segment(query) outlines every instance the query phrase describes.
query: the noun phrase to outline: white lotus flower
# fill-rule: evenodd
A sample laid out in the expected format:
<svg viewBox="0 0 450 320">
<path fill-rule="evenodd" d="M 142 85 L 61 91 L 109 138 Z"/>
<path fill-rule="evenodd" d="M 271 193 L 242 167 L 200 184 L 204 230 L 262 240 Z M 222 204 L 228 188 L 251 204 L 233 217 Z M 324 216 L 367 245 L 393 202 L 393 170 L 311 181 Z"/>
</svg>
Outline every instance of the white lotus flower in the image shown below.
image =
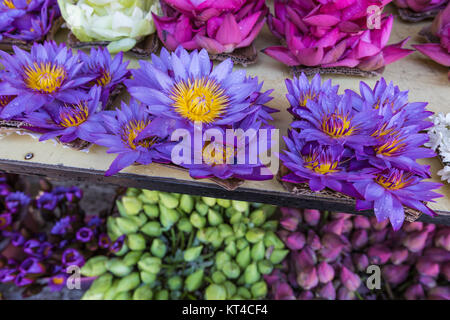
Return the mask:
<svg viewBox="0 0 450 320">
<path fill-rule="evenodd" d="M 450 183 L 450 113 L 445 115 L 441 113 L 432 116 L 431 119 L 435 125 L 427 131 L 430 137 L 430 141 L 426 145 L 436 151 L 439 155 L 441 159 L 444 164 L 444 168 L 437 173 L 441 176 L 441 180 L 446 181 Z"/>
</svg>

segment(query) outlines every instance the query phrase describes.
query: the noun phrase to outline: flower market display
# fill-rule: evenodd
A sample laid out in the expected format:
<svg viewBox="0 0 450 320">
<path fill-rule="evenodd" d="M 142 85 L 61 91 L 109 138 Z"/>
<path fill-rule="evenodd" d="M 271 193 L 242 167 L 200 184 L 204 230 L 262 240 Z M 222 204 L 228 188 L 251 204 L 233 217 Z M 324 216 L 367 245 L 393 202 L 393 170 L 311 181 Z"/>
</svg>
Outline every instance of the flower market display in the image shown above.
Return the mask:
<svg viewBox="0 0 450 320">
<path fill-rule="evenodd" d="M 341 67 L 358 69 L 364 71 L 379 71 L 385 66 L 411 54 L 414 51 L 402 48 L 408 39 L 392 45 L 387 45 L 392 31 L 394 16 L 385 14 L 380 16 L 378 21 L 368 7 L 375 6 L 381 11 L 389 1 L 342 1 L 332 2 L 297 0 L 275 0 L 275 15 L 269 17 L 269 25 L 273 34 L 282 40 L 283 45 L 271 47 L 264 49 L 264 53 L 290 67 L 309 67 L 332 68 Z"/>
<path fill-rule="evenodd" d="M 434 61 L 446 67 L 450 67 L 450 2 L 446 8 L 441 11 L 436 17 L 430 29 L 423 30 L 424 35 L 429 39 L 431 43 L 425 44 L 417 44 L 413 47 Z M 449 72 L 449 81 L 450 79 L 450 70 Z"/>
<path fill-rule="evenodd" d="M 56 19 L 60 16 L 60 12 L 56 0 L 5 0 L 0 2 L 0 43 L 11 42 L 9 43 L 25 46 L 34 42 L 39 42 L 45 39 L 49 34 Z"/>
<path fill-rule="evenodd" d="M 429 128 L 428 133 L 430 137 L 430 141 L 426 145 L 436 151 L 441 161 L 444 166 L 441 170 L 436 173 L 441 176 L 441 180 L 450 183 L 450 113 L 446 114 L 435 114 L 432 118 L 434 125 L 433 127 Z"/>
<path fill-rule="evenodd" d="M 161 8 L 158 0 L 134 0 L 130 1 L 100 0 L 57 0 L 62 14 L 67 26 L 70 30 L 80 42 L 92 42 L 92 45 L 96 45 L 95 43 L 101 41 L 107 42 L 107 47 L 110 52 L 115 53 L 122 51 L 126 52 L 135 47 L 137 43 L 147 36 L 152 35 L 155 31 L 155 26 L 152 17 L 153 13 L 159 14 Z"/>
<path fill-rule="evenodd" d="M 244 202 L 166 193 L 146 190 L 129 189 L 118 205 L 120 216 L 107 218 L 108 233 L 112 240 L 121 241 L 122 245 L 114 257 L 96 256 L 87 261 L 81 271 L 84 276 L 97 277 L 82 299 L 96 299 L 116 300 L 131 299 L 140 300 L 195 299 L 219 300 L 228 299 L 261 299 L 267 295 L 267 286 L 262 277 L 271 273 L 285 257 L 288 252 L 281 241 L 274 233 L 277 229 L 278 221 L 271 218 L 277 207 Z"/>
<path fill-rule="evenodd" d="M 447 0 L 394 0 L 393 2 L 399 9 L 399 14 L 402 19 L 406 21 L 413 22 L 418 22 L 427 19 L 435 17 L 438 12 L 444 8 L 449 1 Z"/>
<path fill-rule="evenodd" d="M 283 181 L 295 184 L 307 183 L 311 191 L 319 191 L 328 188 L 356 199 L 356 210 L 373 210 L 379 222 L 389 219 L 395 231 L 401 227 L 405 218 L 404 207 L 412 208 L 431 216 L 436 214 L 425 203 L 443 196 L 430 190 L 441 188 L 441 184 L 422 181 L 430 176 L 430 167 L 417 162 L 418 159 L 435 157 L 435 152 L 422 146 L 429 140 L 427 133 L 421 131 L 433 125 L 425 120 L 431 113 L 425 110 L 426 103 L 408 103 L 408 91 L 402 91 L 392 83 L 388 83 L 383 79 L 378 82 L 372 90 L 365 82 L 360 82 L 360 94 L 350 90 L 341 95 L 337 93 L 337 89 L 327 82 L 322 85 L 319 74 L 310 83 L 304 74 L 298 78 L 286 81 L 288 92 L 287 98 L 291 104 L 290 111 L 295 118 L 285 139 L 287 150 L 279 157 L 290 172 L 282 177 Z"/>
</svg>

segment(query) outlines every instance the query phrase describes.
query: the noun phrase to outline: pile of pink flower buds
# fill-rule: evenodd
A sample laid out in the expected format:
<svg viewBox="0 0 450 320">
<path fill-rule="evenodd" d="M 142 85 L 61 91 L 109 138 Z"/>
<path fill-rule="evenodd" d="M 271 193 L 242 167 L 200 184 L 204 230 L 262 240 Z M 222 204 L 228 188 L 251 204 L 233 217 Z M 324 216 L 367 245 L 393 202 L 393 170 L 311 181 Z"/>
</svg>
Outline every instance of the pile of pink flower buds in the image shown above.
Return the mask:
<svg viewBox="0 0 450 320">
<path fill-rule="evenodd" d="M 405 224 L 402 229 L 396 232 L 389 227 L 387 222 L 377 223 L 375 218 L 338 213 L 320 212 L 316 210 L 302 210 L 282 208 L 281 230 L 277 233 L 291 251 L 284 263 L 284 269 L 274 271 L 271 275 L 266 277 L 270 290 L 269 299 L 334 299 L 345 300 L 362 299 L 366 300 L 373 299 L 450 299 L 450 235 L 450 227 L 418 222 Z M 374 283 L 368 280 L 375 273 L 367 269 L 371 265 L 379 266 L 381 271 L 380 289 L 369 289 L 367 283 Z"/>
</svg>

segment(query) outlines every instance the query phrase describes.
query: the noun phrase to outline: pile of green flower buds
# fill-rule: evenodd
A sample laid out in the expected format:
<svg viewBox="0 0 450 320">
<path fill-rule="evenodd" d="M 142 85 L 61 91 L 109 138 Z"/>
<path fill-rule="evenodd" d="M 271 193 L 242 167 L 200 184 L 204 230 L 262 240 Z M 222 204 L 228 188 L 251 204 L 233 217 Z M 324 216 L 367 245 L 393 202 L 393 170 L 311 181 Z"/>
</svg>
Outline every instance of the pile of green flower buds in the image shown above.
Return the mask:
<svg viewBox="0 0 450 320">
<path fill-rule="evenodd" d="M 134 299 L 138 300 L 163 299 L 260 299 L 265 297 L 268 291 L 263 276 L 271 273 L 274 268 L 278 267 L 287 254 L 284 244 L 275 233 L 278 225 L 277 220 L 269 220 L 276 210 L 273 206 L 236 201 L 167 193 L 147 190 L 128 189 L 125 196 L 116 203 L 120 216 L 108 218 L 107 226 L 109 235 L 113 241 L 124 239 L 122 246 L 113 258 L 98 256 L 90 259 L 81 270 L 84 276 L 97 277 L 82 299 Z"/>
</svg>

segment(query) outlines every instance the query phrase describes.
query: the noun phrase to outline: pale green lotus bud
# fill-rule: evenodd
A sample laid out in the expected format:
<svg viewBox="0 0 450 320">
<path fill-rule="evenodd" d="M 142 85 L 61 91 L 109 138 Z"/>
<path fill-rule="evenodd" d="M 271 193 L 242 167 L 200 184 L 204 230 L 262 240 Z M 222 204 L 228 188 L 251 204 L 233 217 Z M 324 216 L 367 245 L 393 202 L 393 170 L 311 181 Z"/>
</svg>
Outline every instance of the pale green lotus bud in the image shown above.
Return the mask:
<svg viewBox="0 0 450 320">
<path fill-rule="evenodd" d="M 194 213 L 190 215 L 190 223 L 195 227 L 198 229 L 202 229 L 206 224 L 206 218 L 202 216 L 196 212 L 194 212 Z"/>
<path fill-rule="evenodd" d="M 208 230 L 204 229 L 199 229 L 196 234 L 196 238 L 201 242 L 205 242 L 203 243 L 209 242 L 207 241 L 206 232 Z"/>
<path fill-rule="evenodd" d="M 188 214 L 192 212 L 194 207 L 194 198 L 191 196 L 186 194 L 182 194 L 180 198 L 180 202 L 179 207 L 183 212 L 188 213 Z"/>
<path fill-rule="evenodd" d="M 145 271 L 156 274 L 161 270 L 161 265 L 162 263 L 160 258 L 156 257 L 146 256 L 147 257 L 142 257 L 140 261 L 138 262 L 138 266 L 139 270 L 144 271 Z"/>
<path fill-rule="evenodd" d="M 267 232 L 266 233 L 264 237 L 264 245 L 268 248 L 272 246 L 276 249 L 282 249 L 284 248 L 284 244 L 278 237 L 274 232 L 269 232 L 271 231 Z"/>
<path fill-rule="evenodd" d="M 231 200 L 225 199 L 217 199 L 216 201 L 218 205 L 224 208 L 230 208 L 231 206 Z"/>
<path fill-rule="evenodd" d="M 212 209 L 209 209 L 208 212 L 208 220 L 209 224 L 213 226 L 217 226 L 223 222 L 223 219 L 221 215 L 216 211 Z"/>
<path fill-rule="evenodd" d="M 263 230 L 267 231 L 276 232 L 278 229 L 278 221 L 274 220 L 270 220 L 270 221 L 265 222 L 262 227 Z"/>
<path fill-rule="evenodd" d="M 146 190 L 144 189 L 143 188 L 142 193 L 145 197 L 147 201 L 145 201 L 146 203 L 155 204 L 159 202 L 159 192 L 154 190 Z"/>
<path fill-rule="evenodd" d="M 238 295 L 236 295 L 232 296 L 229 300 L 244 300 L 244 298 L 242 298 L 242 297 Z"/>
<path fill-rule="evenodd" d="M 261 274 L 266 275 L 270 274 L 273 270 L 273 264 L 268 260 L 264 259 L 257 262 L 257 264 L 258 270 Z"/>
<path fill-rule="evenodd" d="M 192 247 L 184 251 L 184 260 L 187 262 L 191 262 L 197 260 L 201 253 L 203 249 L 203 246 L 199 246 L 195 247 Z"/>
<path fill-rule="evenodd" d="M 129 216 L 126 211 L 124 205 L 123 206 L 122 202 L 117 200 L 116 202 L 116 206 L 120 215 L 121 216 L 125 217 Z"/>
<path fill-rule="evenodd" d="M 141 190 L 136 188 L 128 188 L 126 191 L 126 196 L 132 197 L 136 197 L 140 195 L 141 194 Z"/>
<path fill-rule="evenodd" d="M 229 261 L 231 260 L 231 256 L 227 253 L 223 251 L 220 251 L 216 253 L 215 259 L 215 263 L 218 269 L 222 269 L 224 264 Z"/>
<path fill-rule="evenodd" d="M 216 204 L 216 200 L 215 198 L 205 197 L 201 197 L 202 200 L 207 206 L 212 207 Z"/>
<path fill-rule="evenodd" d="M 272 251 L 272 252 L 269 259 L 273 264 L 277 264 L 282 262 L 285 258 L 289 252 L 289 250 L 285 249 L 286 250 L 276 249 Z"/>
<path fill-rule="evenodd" d="M 120 279 L 120 280 L 117 286 L 117 292 L 121 293 L 122 292 L 126 292 L 134 289 L 140 285 L 141 281 L 138 272 L 134 272 L 130 274 Z"/>
<path fill-rule="evenodd" d="M 223 283 L 226 279 L 226 277 L 222 271 L 218 270 L 214 272 L 213 272 L 211 276 L 213 282 L 219 284 Z"/>
<path fill-rule="evenodd" d="M 151 300 L 153 296 L 153 293 L 151 288 L 147 285 L 142 285 L 135 290 L 132 297 L 133 300 Z"/>
<path fill-rule="evenodd" d="M 238 295 L 244 299 L 248 300 L 252 298 L 251 293 L 247 288 L 243 287 L 239 287 L 237 290 L 237 295 Z"/>
<path fill-rule="evenodd" d="M 176 197 L 169 193 L 161 192 L 159 194 L 160 203 L 169 209 L 173 209 L 177 208 L 179 204 L 179 200 Z"/>
<path fill-rule="evenodd" d="M 219 230 L 221 238 L 225 239 L 229 237 L 234 235 L 234 232 L 231 226 L 227 224 L 220 224 L 218 228 L 219 228 Z"/>
<path fill-rule="evenodd" d="M 127 235 L 132 233 L 136 233 L 137 232 L 139 228 L 139 224 L 133 219 L 129 217 L 118 217 L 117 216 L 116 221 L 117 226 L 122 233 Z"/>
<path fill-rule="evenodd" d="M 256 226 L 260 226 L 265 222 L 266 218 L 264 211 L 261 209 L 260 209 L 253 211 L 250 215 L 250 221 Z"/>
<path fill-rule="evenodd" d="M 263 240 L 265 235 L 265 232 L 261 229 L 255 228 L 251 228 L 253 229 L 248 230 L 246 234 L 245 235 L 246 239 L 251 243 L 256 243 Z"/>
<path fill-rule="evenodd" d="M 244 223 L 233 224 L 233 230 L 236 237 L 239 238 L 244 237 L 247 231 L 247 225 Z"/>
<path fill-rule="evenodd" d="M 111 286 L 110 287 L 105 293 L 103 297 L 103 300 L 113 300 L 114 298 L 117 294 L 117 287 L 120 280 L 121 279 L 114 279 Z"/>
<path fill-rule="evenodd" d="M 187 292 L 191 292 L 195 291 L 200 288 L 203 282 L 204 270 L 200 269 L 190 274 L 185 280 L 185 289 Z"/>
<path fill-rule="evenodd" d="M 206 289 L 204 299 L 207 300 L 224 300 L 227 298 L 227 294 L 226 289 L 224 286 L 216 284 L 210 284 Z"/>
<path fill-rule="evenodd" d="M 155 295 L 155 300 L 169 300 L 169 291 L 165 289 L 158 291 Z"/>
<path fill-rule="evenodd" d="M 244 274 L 244 279 L 246 284 L 251 284 L 255 283 L 259 280 L 261 276 L 259 272 L 258 271 L 256 263 L 252 263 L 245 269 Z"/>
<path fill-rule="evenodd" d="M 223 241 L 219 236 L 218 238 L 217 238 L 210 243 L 215 250 L 217 250 L 222 247 Z"/>
<path fill-rule="evenodd" d="M 107 219 L 107 229 L 108 235 L 112 241 L 116 241 L 118 238 L 124 234 L 118 227 L 114 218 L 110 216 Z"/>
<path fill-rule="evenodd" d="M 96 279 L 94 281 L 88 291 L 83 295 L 82 300 L 99 300 L 103 299 L 104 296 L 107 291 L 111 286 L 113 281 L 113 277 L 112 275 L 107 273 L 108 274 L 104 274 Z"/>
<path fill-rule="evenodd" d="M 125 211 L 127 215 L 137 215 L 142 209 L 143 208 L 142 203 L 137 197 L 130 197 L 126 196 L 122 198 L 122 201 L 121 201 L 124 207 Z"/>
<path fill-rule="evenodd" d="M 238 265 L 235 262 L 229 261 L 225 263 L 222 269 L 223 272 L 227 278 L 231 279 L 235 279 L 239 277 L 240 275 L 240 269 Z"/>
<path fill-rule="evenodd" d="M 164 228 L 168 229 L 174 225 L 179 219 L 180 218 L 180 214 L 174 209 L 170 209 L 161 204 L 160 205 L 160 220 L 161 224 Z"/>
<path fill-rule="evenodd" d="M 238 251 L 242 251 L 244 249 L 249 245 L 248 241 L 244 238 L 243 238 L 236 240 L 236 244 Z"/>
<path fill-rule="evenodd" d="M 140 277 L 143 284 L 146 284 L 150 285 L 154 284 L 157 278 L 157 274 L 152 273 L 145 271 L 140 271 Z"/>
<path fill-rule="evenodd" d="M 132 299 L 131 292 L 127 291 L 125 292 L 121 292 L 117 293 L 117 295 L 112 299 L 115 300 L 130 300 Z"/>
<path fill-rule="evenodd" d="M 122 259 L 116 258 L 111 258 L 106 262 L 106 266 L 107 270 L 113 274 L 118 277 L 123 277 L 131 273 L 132 269 L 134 269 L 130 266 L 127 266 Z"/>
<path fill-rule="evenodd" d="M 159 222 L 155 221 L 151 221 L 147 223 L 139 230 L 143 233 L 148 236 L 153 237 L 157 237 L 161 236 L 162 232 L 161 225 Z"/>
<path fill-rule="evenodd" d="M 206 233 L 207 241 L 212 243 L 218 240 L 221 242 L 222 240 L 220 236 L 220 233 L 218 229 L 213 227 L 210 227 L 206 229 Z"/>
<path fill-rule="evenodd" d="M 236 294 L 237 290 L 237 288 L 235 284 L 230 281 L 227 281 L 223 283 L 224 288 L 225 287 L 227 294 L 227 298 L 232 297 Z"/>
<path fill-rule="evenodd" d="M 126 243 L 123 243 L 122 247 L 121 248 L 118 252 L 115 253 L 116 256 L 123 256 L 129 252 L 129 249 Z"/>
<path fill-rule="evenodd" d="M 201 202 L 197 202 L 195 206 L 196 211 L 201 215 L 204 216 L 208 213 L 209 208 L 205 203 Z"/>
<path fill-rule="evenodd" d="M 126 254 L 123 259 L 123 262 L 126 266 L 131 267 L 137 264 L 137 263 L 140 259 L 143 253 L 142 251 L 131 251 Z"/>
<path fill-rule="evenodd" d="M 253 260 L 254 261 L 258 261 L 264 259 L 265 255 L 265 247 L 263 243 L 263 241 L 260 241 L 258 242 L 252 246 L 251 251 L 251 256 Z"/>
<path fill-rule="evenodd" d="M 173 291 L 182 289 L 183 284 L 183 280 L 181 276 L 171 276 L 173 277 L 169 278 L 167 284 L 168 282 L 169 289 Z"/>
<path fill-rule="evenodd" d="M 153 204 L 145 204 L 143 207 L 145 214 L 151 219 L 155 219 L 155 218 L 159 217 L 159 209 L 157 205 Z"/>
<path fill-rule="evenodd" d="M 248 246 L 241 251 L 239 251 L 236 257 L 236 261 L 240 268 L 244 269 L 249 265 L 251 261 L 251 258 L 250 247 Z"/>
<path fill-rule="evenodd" d="M 231 242 L 227 244 L 225 248 L 225 252 L 229 254 L 230 256 L 235 257 L 237 253 L 236 243 L 235 241 L 231 241 Z"/>
<path fill-rule="evenodd" d="M 232 200 L 232 205 L 237 211 L 245 213 L 246 212 L 249 210 L 249 203 L 244 201 L 242 201 Z"/>
<path fill-rule="evenodd" d="M 156 201 L 155 202 L 153 198 L 145 197 L 147 196 L 143 193 L 137 197 L 144 205 L 153 205 L 158 203 L 159 199 L 159 197 L 158 196 Z"/>
<path fill-rule="evenodd" d="M 276 211 L 278 207 L 273 205 L 265 204 L 260 208 L 264 211 L 266 218 L 267 218 L 271 217 Z"/>
<path fill-rule="evenodd" d="M 94 257 L 89 259 L 81 269 L 81 274 L 88 277 L 95 277 L 99 276 L 103 274 L 107 271 L 106 267 L 106 263 L 109 259 L 105 256 L 96 256 Z"/>
<path fill-rule="evenodd" d="M 189 220 L 190 219 L 185 218 L 181 218 L 178 222 L 177 224 L 177 228 L 182 232 L 189 233 L 191 233 L 193 229 L 192 225 Z"/>
<path fill-rule="evenodd" d="M 254 283 L 251 287 L 251 291 L 253 298 L 264 298 L 267 294 L 268 288 L 267 290 L 267 285 L 265 281 L 261 281 Z"/>
<path fill-rule="evenodd" d="M 146 249 L 146 240 L 144 236 L 142 234 L 138 233 L 132 233 L 134 234 L 129 234 L 127 237 L 127 244 L 129 248 L 130 249 L 134 251 L 141 251 L 145 249 Z"/>
<path fill-rule="evenodd" d="M 139 220 L 139 227 L 141 227 L 147 223 L 148 219 L 147 215 L 143 212 L 136 216 L 134 216 L 132 217 L 137 219 L 135 220 Z"/>
<path fill-rule="evenodd" d="M 167 251 L 167 247 L 165 243 L 161 240 L 157 238 L 153 240 L 150 249 L 151 253 L 155 256 L 162 259 L 166 254 Z"/>
</svg>

